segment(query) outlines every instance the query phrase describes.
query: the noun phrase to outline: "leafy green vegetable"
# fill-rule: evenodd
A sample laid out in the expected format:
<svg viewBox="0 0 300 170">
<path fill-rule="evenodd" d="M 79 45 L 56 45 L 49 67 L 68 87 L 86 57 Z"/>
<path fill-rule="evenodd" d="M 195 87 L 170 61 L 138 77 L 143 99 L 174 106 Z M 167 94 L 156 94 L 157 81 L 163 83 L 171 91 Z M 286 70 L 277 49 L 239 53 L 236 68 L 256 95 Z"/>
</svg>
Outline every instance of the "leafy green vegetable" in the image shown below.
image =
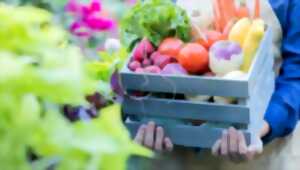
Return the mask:
<svg viewBox="0 0 300 170">
<path fill-rule="evenodd" d="M 102 110 L 100 117 L 90 122 L 79 122 L 72 124 L 64 118 L 60 108 L 60 104 L 86 105 L 85 96 L 96 90 L 98 86 L 98 80 L 91 76 L 85 66 L 86 61 L 78 48 L 68 43 L 66 32 L 52 23 L 52 15 L 46 11 L 32 7 L 16 7 L 0 4 L 0 65 L 1 69 L 0 76 L 0 148 L 0 169 L 11 170 L 19 170 L 44 169 L 51 164 L 55 165 L 56 169 L 61 170 L 108 169 L 109 164 L 114 164 L 116 159 L 120 165 L 114 170 L 123 170 L 126 165 L 126 160 L 130 154 L 151 155 L 149 151 L 136 145 L 131 141 L 127 132 L 123 126 L 120 116 L 120 106 L 114 105 Z M 39 159 L 31 163 L 29 153 L 35 153 Z"/>
<path fill-rule="evenodd" d="M 138 40 L 146 37 L 153 43 L 158 46 L 161 41 L 165 38 L 171 36 L 175 36 L 185 41 L 190 40 L 190 25 L 188 17 L 185 11 L 173 3 L 169 0 L 147 0 L 143 2 L 140 1 L 126 14 L 121 23 L 121 34 L 123 43 L 128 47 L 133 47 L 134 43 Z"/>
<path fill-rule="evenodd" d="M 95 78 L 106 82 L 110 81 L 110 78 L 114 71 L 115 72 L 117 70 L 121 70 L 125 63 L 128 57 L 128 53 L 126 49 L 125 48 L 121 48 L 121 49 L 115 52 L 107 52 L 105 51 L 99 52 L 100 60 L 98 61 L 91 62 L 87 64 L 87 67 L 90 72 Z"/>
</svg>

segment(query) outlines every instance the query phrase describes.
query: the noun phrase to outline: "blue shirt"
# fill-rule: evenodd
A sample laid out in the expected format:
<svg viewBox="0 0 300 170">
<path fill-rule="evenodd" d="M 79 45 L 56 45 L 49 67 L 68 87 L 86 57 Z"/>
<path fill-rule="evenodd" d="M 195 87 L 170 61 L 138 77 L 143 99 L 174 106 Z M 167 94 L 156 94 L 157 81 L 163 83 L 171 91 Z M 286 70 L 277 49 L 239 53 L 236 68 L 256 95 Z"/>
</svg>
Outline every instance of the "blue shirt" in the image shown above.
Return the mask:
<svg viewBox="0 0 300 170">
<path fill-rule="evenodd" d="M 281 24 L 283 31 L 282 53 L 283 59 L 283 64 L 281 69 L 280 74 L 276 81 L 276 89 L 274 93 L 266 113 L 265 115 L 265 119 L 269 124 L 271 128 L 271 132 L 264 138 L 264 142 L 268 142 L 275 138 L 285 136 L 289 134 L 294 130 L 296 125 L 299 118 L 300 104 L 300 0 L 269 0 L 269 1 L 279 20 Z"/>
</svg>

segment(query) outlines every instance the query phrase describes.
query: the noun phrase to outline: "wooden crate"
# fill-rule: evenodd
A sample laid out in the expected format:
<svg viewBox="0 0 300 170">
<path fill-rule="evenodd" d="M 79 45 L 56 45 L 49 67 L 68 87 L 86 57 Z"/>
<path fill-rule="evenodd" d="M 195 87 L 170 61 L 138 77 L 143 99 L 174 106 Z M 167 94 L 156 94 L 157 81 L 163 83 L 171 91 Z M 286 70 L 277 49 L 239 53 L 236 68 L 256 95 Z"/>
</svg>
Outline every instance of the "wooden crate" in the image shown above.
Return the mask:
<svg viewBox="0 0 300 170">
<path fill-rule="evenodd" d="M 271 29 L 268 29 L 258 51 L 246 80 L 229 80 L 213 77 L 166 75 L 146 74 L 137 74 L 128 70 L 127 65 L 121 70 L 121 80 L 123 88 L 127 91 L 133 90 L 156 93 L 175 93 L 182 94 L 233 97 L 238 98 L 238 104 L 220 104 L 205 102 L 195 102 L 186 100 L 168 99 L 153 97 L 150 96 L 142 98 L 137 98 L 126 96 L 123 103 L 123 112 L 127 115 L 135 115 L 143 117 L 150 117 L 183 120 L 201 120 L 211 122 L 238 124 L 244 133 L 248 144 L 254 139 L 253 135 L 257 134 L 262 125 L 263 117 L 272 94 L 274 90 L 275 74 L 273 70 L 274 60 L 271 49 L 272 35 Z M 223 129 L 206 125 L 194 126 L 188 123 L 169 124 L 165 122 L 161 124 L 164 127 L 167 134 L 175 144 L 190 147 L 210 148 L 221 135 Z M 132 135 L 135 135 L 138 128 L 143 122 L 136 122 L 131 121 L 125 122 Z"/>
</svg>

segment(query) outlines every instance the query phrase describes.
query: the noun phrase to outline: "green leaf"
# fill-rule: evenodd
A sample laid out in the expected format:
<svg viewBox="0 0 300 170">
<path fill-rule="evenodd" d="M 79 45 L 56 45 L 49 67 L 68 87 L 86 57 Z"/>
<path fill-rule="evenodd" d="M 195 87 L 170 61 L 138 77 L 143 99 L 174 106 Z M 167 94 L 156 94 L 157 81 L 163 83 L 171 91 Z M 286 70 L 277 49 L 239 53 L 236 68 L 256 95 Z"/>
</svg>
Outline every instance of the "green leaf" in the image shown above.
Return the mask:
<svg viewBox="0 0 300 170">
<path fill-rule="evenodd" d="M 122 123 L 120 105 L 114 105 L 102 110 L 99 118 L 86 122 L 80 122 L 72 123 L 65 119 L 61 110 L 61 104 L 86 105 L 85 96 L 100 89 L 107 92 L 107 82 L 112 71 L 121 68 L 127 56 L 126 49 L 114 54 L 105 54 L 102 60 L 98 63 L 89 63 L 82 54 L 78 48 L 68 43 L 67 33 L 52 22 L 52 16 L 49 12 L 33 7 L 9 6 L 1 3 L 0 8 L 0 87 L 0 169 L 7 170 L 30 170 L 33 166 L 38 169 L 54 164 L 57 170 L 109 169 L 109 165 L 116 170 L 124 170 L 126 166 L 126 160 L 132 154 L 138 154 L 144 156 L 151 156 L 151 152 L 132 142 L 126 129 Z M 28 153 L 34 153 L 39 159 L 31 164 Z M 99 87 L 99 78 L 105 80 Z M 115 159 L 119 164 L 115 166 Z"/>
<path fill-rule="evenodd" d="M 191 29 L 188 17 L 185 11 L 173 3 L 169 0 L 147 0 L 144 2 L 138 2 L 125 16 L 121 22 L 121 29 L 122 41 L 128 48 L 132 48 L 137 40 L 147 37 L 154 45 L 158 46 L 163 39 L 171 36 L 175 36 L 185 41 L 190 41 L 190 33 Z"/>
</svg>

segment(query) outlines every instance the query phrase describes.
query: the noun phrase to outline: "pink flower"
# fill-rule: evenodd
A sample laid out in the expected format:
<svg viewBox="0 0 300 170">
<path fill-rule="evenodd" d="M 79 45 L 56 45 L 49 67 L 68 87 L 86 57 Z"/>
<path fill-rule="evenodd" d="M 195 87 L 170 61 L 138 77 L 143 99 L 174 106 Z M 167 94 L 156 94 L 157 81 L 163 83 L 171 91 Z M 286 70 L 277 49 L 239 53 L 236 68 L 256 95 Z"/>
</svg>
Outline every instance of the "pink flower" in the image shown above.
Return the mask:
<svg viewBox="0 0 300 170">
<path fill-rule="evenodd" d="M 91 36 L 92 32 L 96 32 L 107 31 L 112 29 L 115 27 L 115 23 L 113 20 L 105 18 L 101 15 L 102 6 L 100 0 L 93 0 L 88 4 L 87 5 L 79 3 L 77 0 L 69 0 L 69 1 L 65 7 L 66 12 L 67 12 L 73 15 L 75 19 L 70 28 L 70 31 L 74 34 L 78 36 L 88 37 Z"/>
<path fill-rule="evenodd" d="M 93 30 L 102 31 L 108 30 L 114 26 L 114 25 L 113 21 L 98 17 L 94 16 L 91 16 L 85 19 L 85 23 L 87 26 Z"/>
<path fill-rule="evenodd" d="M 70 31 L 75 35 L 81 37 L 91 37 L 91 33 L 89 29 L 87 29 L 84 27 L 82 27 L 83 23 L 78 22 L 74 22 L 70 27 Z"/>
</svg>

